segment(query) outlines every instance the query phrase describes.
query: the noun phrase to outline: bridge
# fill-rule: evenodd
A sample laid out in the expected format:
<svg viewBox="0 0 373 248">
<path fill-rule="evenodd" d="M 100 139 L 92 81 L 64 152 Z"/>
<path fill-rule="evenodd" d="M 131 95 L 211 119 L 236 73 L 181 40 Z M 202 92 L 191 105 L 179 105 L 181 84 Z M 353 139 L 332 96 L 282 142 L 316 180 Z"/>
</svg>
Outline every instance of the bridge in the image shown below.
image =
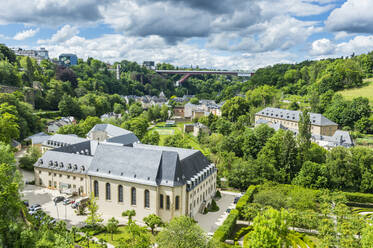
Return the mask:
<svg viewBox="0 0 373 248">
<path fill-rule="evenodd" d="M 250 77 L 254 74 L 252 73 L 245 72 L 239 71 L 218 71 L 206 70 L 202 70 L 198 71 L 194 70 L 155 70 L 155 72 L 162 74 L 175 74 L 184 75 L 180 80 L 176 82 L 177 85 L 181 84 L 183 82 L 192 75 L 200 75 L 213 74 L 228 75 L 232 75 L 240 77 Z"/>
</svg>

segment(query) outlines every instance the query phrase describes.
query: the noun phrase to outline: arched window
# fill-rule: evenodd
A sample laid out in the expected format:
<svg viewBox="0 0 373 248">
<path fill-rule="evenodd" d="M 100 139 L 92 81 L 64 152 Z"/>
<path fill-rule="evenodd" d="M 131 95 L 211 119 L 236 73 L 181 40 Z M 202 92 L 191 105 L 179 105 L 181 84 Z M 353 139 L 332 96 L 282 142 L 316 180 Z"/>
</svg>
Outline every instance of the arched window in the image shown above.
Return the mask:
<svg viewBox="0 0 373 248">
<path fill-rule="evenodd" d="M 123 187 L 124 186 L 120 185 L 118 187 L 118 202 L 123 202 Z"/>
<path fill-rule="evenodd" d="M 176 196 L 175 199 L 175 209 L 178 210 L 179 210 L 179 196 Z"/>
<path fill-rule="evenodd" d="M 150 203 L 149 200 L 150 202 L 149 196 L 150 198 L 149 194 L 149 190 L 145 190 L 144 193 L 144 206 L 145 208 L 149 208 L 150 207 Z"/>
<path fill-rule="evenodd" d="M 94 195 L 95 197 L 99 197 L 99 188 L 98 181 L 95 180 L 94 183 Z"/>
<path fill-rule="evenodd" d="M 108 183 L 106 183 L 106 200 L 111 200 L 111 191 L 110 184 Z"/>
<path fill-rule="evenodd" d="M 163 209 L 164 203 L 164 198 L 163 194 L 160 194 L 160 208 Z"/>
<path fill-rule="evenodd" d="M 167 195 L 166 198 L 166 209 L 169 210 L 170 208 L 170 196 Z"/>
<path fill-rule="evenodd" d="M 131 205 L 136 205 L 136 188 L 132 187 L 131 190 Z"/>
</svg>

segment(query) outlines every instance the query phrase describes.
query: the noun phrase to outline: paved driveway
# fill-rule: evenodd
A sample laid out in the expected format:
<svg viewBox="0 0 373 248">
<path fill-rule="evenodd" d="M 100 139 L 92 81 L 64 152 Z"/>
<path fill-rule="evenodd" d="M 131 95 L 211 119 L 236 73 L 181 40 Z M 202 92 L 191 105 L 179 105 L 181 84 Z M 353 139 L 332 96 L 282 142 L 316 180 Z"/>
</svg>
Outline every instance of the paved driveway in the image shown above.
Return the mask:
<svg viewBox="0 0 373 248">
<path fill-rule="evenodd" d="M 208 233 L 213 233 L 224 221 L 227 218 L 228 214 L 226 211 L 229 208 L 233 209 L 235 208 L 235 204 L 233 202 L 236 195 L 234 194 L 227 193 L 221 192 L 222 198 L 217 201 L 216 202 L 219 207 L 219 211 L 215 212 L 209 212 L 205 215 L 201 214 L 196 214 L 195 219 L 204 231 Z"/>
</svg>

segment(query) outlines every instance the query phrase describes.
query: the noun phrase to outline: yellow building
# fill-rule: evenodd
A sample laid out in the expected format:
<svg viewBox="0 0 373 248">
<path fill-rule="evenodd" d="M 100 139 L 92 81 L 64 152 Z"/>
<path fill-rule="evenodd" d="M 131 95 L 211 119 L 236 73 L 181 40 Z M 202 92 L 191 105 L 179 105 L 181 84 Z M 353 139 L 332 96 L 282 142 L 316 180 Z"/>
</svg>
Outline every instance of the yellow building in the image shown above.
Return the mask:
<svg viewBox="0 0 373 248">
<path fill-rule="evenodd" d="M 256 113 L 255 117 L 255 121 L 256 125 L 261 124 L 269 124 L 274 125 L 279 124 L 288 129 L 293 131 L 298 132 L 298 124 L 300 116 L 303 113 L 300 111 L 295 111 L 283 109 L 268 107 Z M 325 117 L 321 114 L 315 113 L 310 113 L 311 131 L 312 135 L 333 136 L 338 128 L 338 124 L 337 124 Z"/>
<path fill-rule="evenodd" d="M 104 214 L 119 217 L 124 210 L 133 209 L 137 212 L 135 219 L 140 221 L 149 214 L 156 214 L 166 221 L 170 221 L 174 216 L 187 215 L 193 217 L 197 213 L 202 211 L 211 201 L 216 191 L 216 169 L 200 151 L 188 149 L 154 146 L 135 143 L 130 146 L 109 142 L 99 142 L 95 140 L 87 140 L 80 143 L 68 146 L 64 146 L 46 151 L 34 166 L 35 178 L 36 185 L 54 188 L 61 190 L 66 188 L 72 190 L 81 195 L 95 195 L 100 212 Z"/>
</svg>

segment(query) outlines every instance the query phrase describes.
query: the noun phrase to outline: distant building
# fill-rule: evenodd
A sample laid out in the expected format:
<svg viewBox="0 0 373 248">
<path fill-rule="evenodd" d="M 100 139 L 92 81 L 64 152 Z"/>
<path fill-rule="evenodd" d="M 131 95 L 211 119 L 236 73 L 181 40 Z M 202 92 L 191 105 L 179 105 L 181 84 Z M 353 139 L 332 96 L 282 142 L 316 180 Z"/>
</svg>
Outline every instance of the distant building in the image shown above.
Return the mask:
<svg viewBox="0 0 373 248">
<path fill-rule="evenodd" d="M 108 112 L 110 113 L 106 113 L 100 116 L 100 118 L 102 121 L 113 118 L 116 119 L 118 119 L 122 117 L 122 115 L 121 114 L 117 114 L 113 112 Z"/>
<path fill-rule="evenodd" d="M 66 135 L 62 134 L 55 134 L 51 136 L 50 136 L 42 141 L 41 146 L 41 151 L 43 154 L 47 151 L 56 148 L 63 147 L 76 144 L 81 142 L 86 141 L 86 139 L 78 137 L 77 135 L 73 134 Z"/>
<path fill-rule="evenodd" d="M 59 55 L 59 63 L 60 65 L 69 66 L 77 65 L 78 63 L 78 59 L 76 55 L 74 54 L 63 54 Z"/>
<path fill-rule="evenodd" d="M 88 132 L 87 137 L 90 140 L 102 141 L 116 143 L 127 146 L 131 145 L 134 143 L 138 143 L 139 141 L 137 137 L 136 137 L 134 133 L 116 126 L 109 124 L 97 124 Z"/>
<path fill-rule="evenodd" d="M 70 117 L 62 117 L 61 119 L 51 122 L 47 124 L 47 129 L 48 133 L 56 133 L 60 127 L 71 124 L 75 124 L 76 122 L 75 118 L 72 116 L 68 116 Z"/>
<path fill-rule="evenodd" d="M 190 103 L 190 102 L 184 105 L 184 117 L 187 118 L 193 119 L 194 118 L 198 118 L 204 116 L 208 116 L 210 113 L 217 116 L 221 116 L 221 108 L 223 104 L 224 103 L 216 104 L 216 102 L 212 100 L 201 100 L 200 99 L 199 104 L 194 104 Z"/>
<path fill-rule="evenodd" d="M 198 122 L 197 123 L 191 124 L 185 124 L 184 127 L 184 132 L 187 133 L 192 133 L 193 135 L 193 136 L 197 137 L 199 133 L 200 132 L 209 134 L 210 132 L 209 128 L 203 124 Z"/>
<path fill-rule="evenodd" d="M 32 58 L 36 60 L 39 65 L 41 61 L 45 59 L 47 60 L 49 59 L 48 50 L 47 50 L 44 48 L 40 48 L 40 50 L 36 50 L 17 48 L 13 48 L 15 49 L 12 49 L 16 55 L 21 56 L 27 56 Z"/>
<path fill-rule="evenodd" d="M 153 61 L 145 61 L 142 63 L 144 64 L 142 65 L 148 69 L 154 70 L 155 68 L 155 62 Z"/>
<path fill-rule="evenodd" d="M 321 114 L 317 113 L 310 113 L 310 119 L 312 139 L 314 142 L 328 149 L 333 147 L 338 146 L 350 147 L 354 145 L 352 140 L 348 132 L 344 131 L 338 130 L 338 124 L 332 121 L 325 117 Z M 288 130 L 292 131 L 297 136 L 299 128 L 298 123 L 302 112 L 276 108 L 268 107 L 256 113 L 255 118 L 255 125 L 265 124 L 277 130 L 281 129 Z"/>
<path fill-rule="evenodd" d="M 140 102 L 143 108 L 146 109 L 156 105 L 161 106 L 168 103 L 167 99 L 162 91 L 159 95 L 160 96 L 151 96 L 147 95 L 143 96 L 138 96 L 132 95 L 122 96 L 125 100 L 128 105 L 131 101 L 134 102 Z"/>
</svg>

